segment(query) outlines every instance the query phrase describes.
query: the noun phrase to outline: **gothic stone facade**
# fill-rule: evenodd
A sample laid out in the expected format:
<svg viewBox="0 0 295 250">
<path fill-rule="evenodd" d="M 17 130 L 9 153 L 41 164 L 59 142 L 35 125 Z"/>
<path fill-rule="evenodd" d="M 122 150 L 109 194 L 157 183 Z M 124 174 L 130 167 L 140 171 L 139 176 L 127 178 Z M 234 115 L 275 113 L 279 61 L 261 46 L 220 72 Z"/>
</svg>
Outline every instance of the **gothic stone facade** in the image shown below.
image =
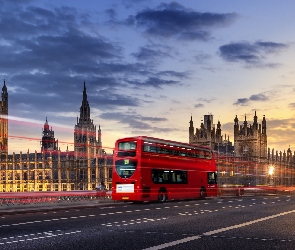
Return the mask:
<svg viewBox="0 0 295 250">
<path fill-rule="evenodd" d="M 245 157 L 257 161 L 259 161 L 267 159 L 267 142 L 266 121 L 265 116 L 263 116 L 262 123 L 258 125 L 258 118 L 255 110 L 254 120 L 252 125 L 247 123 L 246 116 L 242 125 L 239 125 L 239 121 L 236 115 L 234 122 L 234 148 L 235 156 L 240 157 Z"/>
<path fill-rule="evenodd" d="M 63 153 L 58 147 L 58 142 L 54 137 L 54 130 L 50 129 L 47 118 L 42 132 L 41 149 L 40 154 L 36 151 L 33 153 L 29 152 L 16 154 L 14 153 L 9 155 L 7 146 L 8 136 L 8 122 L 7 118 L 8 112 L 8 97 L 5 81 L 2 90 L 2 100 L 1 104 L 2 110 L 0 123 L 1 141 L 0 139 L 1 149 L 0 174 L 0 192 L 50 191 L 89 190 L 95 189 L 98 183 L 103 182 L 108 189 L 111 189 L 113 155 L 107 155 L 102 148 L 101 135 L 101 128 L 98 129 L 98 139 L 96 136 L 96 126 L 93 125 L 93 120 L 90 119 L 90 107 L 87 99 L 86 86 L 84 81 L 84 86 L 82 104 L 80 108 L 80 115 L 75 126 L 74 135 L 74 151 L 67 150 Z"/>
<path fill-rule="evenodd" d="M 229 136 L 224 138 L 224 140 L 221 134 L 222 133 L 220 120 L 218 121 L 216 129 L 215 130 L 215 126 L 213 123 L 213 115 L 204 115 L 204 124 L 202 121 L 200 128 L 196 128 L 196 131 L 194 131 L 192 116 L 191 117 L 189 129 L 189 143 L 191 144 L 195 144 L 209 147 L 219 153 L 229 154 L 233 153 L 233 146 L 229 139 Z"/>
</svg>

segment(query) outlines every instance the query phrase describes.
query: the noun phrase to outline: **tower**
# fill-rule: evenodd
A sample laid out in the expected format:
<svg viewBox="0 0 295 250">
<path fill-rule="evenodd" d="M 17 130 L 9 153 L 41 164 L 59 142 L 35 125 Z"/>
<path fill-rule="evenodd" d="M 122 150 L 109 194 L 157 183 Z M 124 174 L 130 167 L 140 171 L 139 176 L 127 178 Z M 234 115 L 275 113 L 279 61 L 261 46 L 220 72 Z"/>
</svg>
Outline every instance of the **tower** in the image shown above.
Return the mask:
<svg viewBox="0 0 295 250">
<path fill-rule="evenodd" d="M 98 141 L 96 138 L 96 127 L 90 117 L 90 106 L 87 99 L 86 84 L 84 80 L 84 85 L 82 103 L 80 109 L 80 118 L 77 117 L 77 123 L 74 130 L 74 147 L 75 161 L 76 163 L 78 180 L 79 180 L 77 188 L 81 190 L 89 190 L 94 188 L 96 184 L 98 184 L 101 179 L 99 173 L 99 167 L 101 166 L 100 157 L 102 156 L 101 139 L 101 131 L 100 126 L 98 132 Z"/>
<path fill-rule="evenodd" d="M 196 144 L 209 147 L 213 150 L 214 150 L 220 153 L 232 153 L 233 151 L 233 146 L 231 142 L 229 141 L 229 137 L 223 139 L 220 120 L 218 121 L 216 129 L 215 130 L 215 126 L 213 123 L 213 115 L 209 114 L 211 115 L 204 115 L 204 122 L 201 123 L 201 127 L 200 128 L 196 128 L 195 133 L 194 130 L 193 121 L 191 116 L 189 131 L 189 143 L 192 144 Z"/>
<path fill-rule="evenodd" d="M 215 126 L 213 123 L 213 115 L 204 115 L 204 121 L 201 125 L 200 129 L 197 128 L 195 134 L 194 133 L 194 129 L 193 125 L 192 116 L 191 117 L 189 131 L 189 143 L 192 144 L 196 144 L 210 147 L 214 150 L 215 143 L 219 140 L 221 140 L 221 137 L 219 138 L 216 137 Z"/>
<path fill-rule="evenodd" d="M 239 157 L 246 157 L 253 160 L 257 160 L 266 159 L 267 155 L 267 141 L 266 124 L 266 120 L 264 115 L 263 117 L 262 124 L 258 124 L 258 118 L 255 110 L 255 114 L 253 118 L 253 124 L 248 124 L 246 116 L 243 124 L 239 126 L 237 115 L 234 120 L 234 137 L 235 155 Z"/>
<path fill-rule="evenodd" d="M 97 142 L 96 135 L 96 127 L 90 117 L 90 108 L 88 100 L 87 101 L 86 84 L 84 80 L 83 98 L 82 103 L 80 109 L 80 118 L 77 117 L 77 123 L 74 130 L 74 149 L 76 158 L 81 159 L 93 159 L 98 154 L 101 149 L 101 131 L 99 126 L 98 135 L 99 137 Z"/>
<path fill-rule="evenodd" d="M 191 115 L 191 119 L 189 123 L 190 124 L 189 131 L 189 143 L 192 144 L 194 143 L 194 129 L 192 117 Z"/>
<path fill-rule="evenodd" d="M 46 116 L 46 122 L 45 120 L 44 127 L 42 133 L 41 150 L 43 152 L 48 152 L 53 151 L 58 149 L 58 143 L 55 139 L 54 136 L 54 132 L 51 127 L 51 129 L 49 129 L 48 121 Z"/>
<path fill-rule="evenodd" d="M 4 84 L 2 88 L 1 99 L 0 121 L 0 151 L 1 159 L 5 159 L 8 153 L 8 94 L 6 84 L 4 79 Z"/>
</svg>

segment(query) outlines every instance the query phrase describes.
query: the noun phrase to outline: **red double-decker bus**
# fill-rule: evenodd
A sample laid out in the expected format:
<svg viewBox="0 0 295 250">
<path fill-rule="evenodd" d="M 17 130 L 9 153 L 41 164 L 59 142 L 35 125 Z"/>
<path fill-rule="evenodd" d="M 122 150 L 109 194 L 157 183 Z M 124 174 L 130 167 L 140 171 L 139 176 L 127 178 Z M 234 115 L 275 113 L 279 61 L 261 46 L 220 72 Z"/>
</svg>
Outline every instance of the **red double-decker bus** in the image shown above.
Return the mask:
<svg viewBox="0 0 295 250">
<path fill-rule="evenodd" d="M 143 136 L 139 136 L 120 139 L 116 141 L 114 155 L 114 161 L 112 177 L 112 199 L 139 202 L 157 200 L 163 202 L 167 200 L 178 199 L 205 198 L 207 196 L 217 196 L 217 177 L 216 166 L 212 150 L 209 148 L 183 143 L 161 139 Z"/>
</svg>

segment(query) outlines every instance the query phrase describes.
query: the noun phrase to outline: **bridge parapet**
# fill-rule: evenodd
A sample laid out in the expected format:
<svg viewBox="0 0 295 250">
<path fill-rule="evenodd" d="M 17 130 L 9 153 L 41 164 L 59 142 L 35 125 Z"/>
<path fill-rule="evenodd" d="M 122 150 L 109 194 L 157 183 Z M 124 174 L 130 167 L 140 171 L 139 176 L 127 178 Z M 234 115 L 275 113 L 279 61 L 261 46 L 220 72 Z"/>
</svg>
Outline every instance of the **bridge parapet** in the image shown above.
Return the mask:
<svg viewBox="0 0 295 250">
<path fill-rule="evenodd" d="M 54 192 L 18 192 L 14 193 L 8 192 L 0 193 L 0 206 L 8 206 L 27 205 L 34 204 L 59 203 L 88 201 L 92 201 L 111 200 L 111 191 L 96 191 L 92 190 L 90 191 L 76 191 Z"/>
</svg>

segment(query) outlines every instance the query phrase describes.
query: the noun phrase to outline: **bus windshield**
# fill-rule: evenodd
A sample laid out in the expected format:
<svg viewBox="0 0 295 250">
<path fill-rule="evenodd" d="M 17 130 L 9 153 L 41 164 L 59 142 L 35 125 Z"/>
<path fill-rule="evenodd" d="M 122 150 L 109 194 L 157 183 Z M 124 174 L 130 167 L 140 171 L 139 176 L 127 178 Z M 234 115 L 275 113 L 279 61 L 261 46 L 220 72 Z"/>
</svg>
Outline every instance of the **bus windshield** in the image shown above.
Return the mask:
<svg viewBox="0 0 295 250">
<path fill-rule="evenodd" d="M 136 141 L 133 141 L 129 142 L 119 142 L 118 145 L 118 150 L 136 150 Z"/>
<path fill-rule="evenodd" d="M 115 163 L 116 171 L 119 176 L 123 178 L 128 178 L 132 176 L 135 171 L 137 166 L 137 161 L 135 160 L 127 159 L 123 159 L 121 160 L 117 160 Z"/>
</svg>

